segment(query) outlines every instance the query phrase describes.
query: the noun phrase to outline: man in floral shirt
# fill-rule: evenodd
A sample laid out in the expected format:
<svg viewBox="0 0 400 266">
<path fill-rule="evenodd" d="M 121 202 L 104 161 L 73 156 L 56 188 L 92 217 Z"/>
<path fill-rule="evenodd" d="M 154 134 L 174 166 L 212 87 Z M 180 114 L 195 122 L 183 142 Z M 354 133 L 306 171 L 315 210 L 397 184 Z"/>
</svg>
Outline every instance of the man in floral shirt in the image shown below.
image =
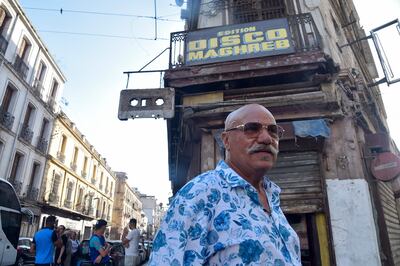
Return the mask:
<svg viewBox="0 0 400 266">
<path fill-rule="evenodd" d="M 278 126 L 272 114 L 264 106 L 253 104 L 242 107 L 231 113 L 225 121 L 225 128 L 222 137 L 226 150 L 226 160 L 220 162 L 214 170 L 201 174 L 186 184 L 176 195 L 173 200 L 153 243 L 153 251 L 148 265 L 170 265 L 174 266 L 187 265 L 301 265 L 300 258 L 300 246 L 298 236 L 288 223 L 280 207 L 280 202 L 279 198 L 280 188 L 265 176 L 268 170 L 272 168 L 277 158 L 279 139 L 283 133 L 283 129 Z"/>
</svg>

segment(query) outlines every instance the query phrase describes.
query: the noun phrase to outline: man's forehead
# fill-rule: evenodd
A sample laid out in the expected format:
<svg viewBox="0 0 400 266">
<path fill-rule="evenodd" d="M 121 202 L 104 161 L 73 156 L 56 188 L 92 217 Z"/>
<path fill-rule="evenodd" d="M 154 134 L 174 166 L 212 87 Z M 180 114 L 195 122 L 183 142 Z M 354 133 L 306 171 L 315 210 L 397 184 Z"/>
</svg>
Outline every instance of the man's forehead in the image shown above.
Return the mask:
<svg viewBox="0 0 400 266">
<path fill-rule="evenodd" d="M 256 104 L 252 105 L 245 106 L 231 113 L 228 117 L 226 121 L 227 125 L 239 124 L 244 123 L 250 122 L 271 123 L 275 123 L 275 120 L 272 114 L 264 107 L 260 105 L 254 105 Z"/>
</svg>

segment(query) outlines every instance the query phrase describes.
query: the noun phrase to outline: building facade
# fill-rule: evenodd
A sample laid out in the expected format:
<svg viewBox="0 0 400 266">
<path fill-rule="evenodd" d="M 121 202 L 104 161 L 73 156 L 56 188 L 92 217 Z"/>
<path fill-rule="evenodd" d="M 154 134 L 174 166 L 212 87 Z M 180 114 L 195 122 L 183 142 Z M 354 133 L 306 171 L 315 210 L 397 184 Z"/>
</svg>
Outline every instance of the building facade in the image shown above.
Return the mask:
<svg viewBox="0 0 400 266">
<path fill-rule="evenodd" d="M 221 137 L 226 116 L 235 109 L 249 103 L 257 103 L 267 107 L 274 115 L 278 124 L 286 130 L 280 142 L 280 152 L 276 166 L 267 175 L 282 188 L 281 206 L 289 222 L 297 232 L 301 240 L 302 264 L 307 265 L 400 265 L 400 226 L 396 203 L 399 193 L 398 179 L 392 177 L 384 181 L 372 173 L 390 165 L 380 165 L 374 168 L 372 162 L 387 152 L 398 153 L 390 138 L 383 103 L 374 79 L 378 77 L 372 54 L 359 23 L 357 12 L 351 0 L 189 0 L 182 14 L 186 22 L 185 31 L 171 33 L 170 63 L 164 77 L 164 85 L 168 88 L 149 93 L 138 90 L 120 101 L 121 119 L 126 119 L 124 111 L 130 110 L 129 117 L 157 117 L 163 114 L 168 118 L 169 172 L 173 194 L 199 173 L 212 169 L 224 158 L 225 152 Z M 137 105 L 131 108 L 124 105 L 126 99 L 136 99 Z M 163 98 L 160 108 L 156 102 Z"/>
<path fill-rule="evenodd" d="M 140 199 L 142 203 L 142 209 L 145 216 L 147 218 L 146 235 L 147 238 L 152 238 L 155 232 L 155 223 L 157 220 L 156 216 L 157 212 L 157 201 L 155 197 L 156 196 L 145 195 L 147 194 L 140 194 Z"/>
<path fill-rule="evenodd" d="M 58 216 L 58 224 L 63 224 L 68 228 L 79 232 L 82 239 L 88 239 L 92 232 L 92 227 L 96 219 L 104 219 L 108 221 L 111 228 L 113 204 L 114 204 L 114 193 L 116 182 L 116 177 L 114 173 L 108 165 L 105 158 L 102 157 L 88 141 L 84 135 L 78 130 L 73 122 L 62 112 L 56 118 L 49 149 L 48 161 L 46 167 L 45 175 L 42 184 L 42 191 L 40 199 L 42 202 L 42 218 L 41 222 L 44 223 L 44 218 L 48 215 L 52 214 Z"/>
<path fill-rule="evenodd" d="M 65 81 L 65 77 L 18 3 L 14 0 L 0 0 L 0 7 L 0 177 L 8 180 L 12 183 L 20 198 L 23 208 L 28 209 L 29 215 L 33 220 L 33 225 L 29 224 L 25 217 L 22 224 L 21 235 L 31 235 L 37 229 L 40 212 L 40 207 L 37 202 L 41 189 L 42 178 L 44 173 L 49 143 L 55 117 L 59 110 L 59 102 L 62 94 Z"/>
<path fill-rule="evenodd" d="M 135 218 L 137 221 L 137 226 L 139 229 L 142 222 L 142 203 L 140 200 L 138 191 L 130 187 L 127 181 L 129 176 L 124 172 L 116 172 L 117 181 L 115 191 L 113 214 L 112 226 L 111 233 L 111 239 L 120 240 L 124 229 L 128 225 L 130 218 Z"/>
</svg>

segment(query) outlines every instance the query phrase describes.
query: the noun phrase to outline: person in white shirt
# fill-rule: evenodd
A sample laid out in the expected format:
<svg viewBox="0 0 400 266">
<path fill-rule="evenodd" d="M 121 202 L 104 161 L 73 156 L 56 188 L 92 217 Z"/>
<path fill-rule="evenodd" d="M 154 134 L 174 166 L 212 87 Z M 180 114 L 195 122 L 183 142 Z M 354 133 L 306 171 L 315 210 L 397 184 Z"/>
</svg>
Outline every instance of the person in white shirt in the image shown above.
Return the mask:
<svg viewBox="0 0 400 266">
<path fill-rule="evenodd" d="M 129 227 L 130 231 L 127 235 L 122 241 L 125 247 L 125 266 L 135 266 L 139 264 L 139 250 L 138 250 L 140 238 L 140 233 L 139 229 L 136 228 L 137 224 L 137 220 L 133 218 L 131 218 L 129 223 Z"/>
</svg>

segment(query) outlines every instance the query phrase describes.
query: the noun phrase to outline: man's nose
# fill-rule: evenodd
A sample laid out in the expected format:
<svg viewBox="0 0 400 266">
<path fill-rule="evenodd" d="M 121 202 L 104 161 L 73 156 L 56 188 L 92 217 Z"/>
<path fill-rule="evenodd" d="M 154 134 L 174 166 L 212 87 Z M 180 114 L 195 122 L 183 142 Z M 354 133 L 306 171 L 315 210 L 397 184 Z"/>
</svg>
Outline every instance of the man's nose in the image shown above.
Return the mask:
<svg viewBox="0 0 400 266">
<path fill-rule="evenodd" d="M 260 142 L 264 144 L 268 145 L 272 143 L 273 139 L 269 133 L 270 132 L 266 129 L 268 128 L 263 127 L 261 130 L 261 131 L 258 137 L 259 142 Z"/>
</svg>

